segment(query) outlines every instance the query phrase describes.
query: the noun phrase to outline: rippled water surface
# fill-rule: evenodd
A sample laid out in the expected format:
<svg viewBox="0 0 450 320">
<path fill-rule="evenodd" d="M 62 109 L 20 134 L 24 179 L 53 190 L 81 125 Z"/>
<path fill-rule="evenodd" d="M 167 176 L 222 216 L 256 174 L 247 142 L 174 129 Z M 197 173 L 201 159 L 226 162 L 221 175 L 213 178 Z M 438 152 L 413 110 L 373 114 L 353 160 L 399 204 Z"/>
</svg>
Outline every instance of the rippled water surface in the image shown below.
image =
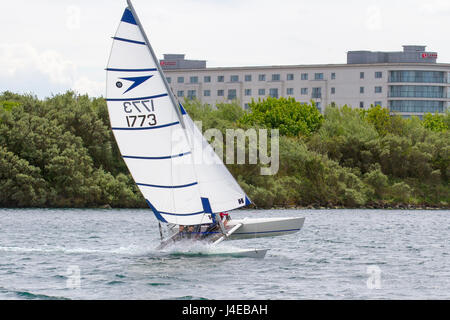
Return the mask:
<svg viewBox="0 0 450 320">
<path fill-rule="evenodd" d="M 293 210 L 239 211 L 233 212 L 233 218 L 254 217 L 306 217 L 304 227 L 299 233 L 278 237 L 230 241 L 215 249 L 200 245 L 176 248 L 166 252 L 154 250 L 159 242 L 159 232 L 156 220 L 149 210 L 50 210 L 34 209 L 20 210 L 0 209 L 0 299 L 450 299 L 450 211 L 392 210 Z M 221 256 L 207 256 L 208 252 L 226 252 L 235 248 L 270 248 L 264 259 L 241 258 Z"/>
</svg>

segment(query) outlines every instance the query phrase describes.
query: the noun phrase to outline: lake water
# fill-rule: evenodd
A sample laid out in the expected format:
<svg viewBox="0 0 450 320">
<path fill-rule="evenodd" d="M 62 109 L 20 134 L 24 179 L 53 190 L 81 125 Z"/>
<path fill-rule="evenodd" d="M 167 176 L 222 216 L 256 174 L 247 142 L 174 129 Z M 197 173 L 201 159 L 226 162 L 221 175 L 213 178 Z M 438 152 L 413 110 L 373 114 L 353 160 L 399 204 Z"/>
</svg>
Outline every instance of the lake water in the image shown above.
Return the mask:
<svg viewBox="0 0 450 320">
<path fill-rule="evenodd" d="M 233 299 L 290 299 L 450 299 L 450 211 L 396 210 L 245 210 L 232 212 L 233 218 L 254 217 L 306 217 L 304 228 L 298 233 L 284 236 L 224 242 L 218 251 L 233 248 L 271 248 L 264 259 L 222 257 L 200 255 L 210 249 L 202 246 L 175 249 L 169 252 L 161 252 L 154 250 L 160 241 L 157 221 L 149 210 L 100 210 L 0 209 L 0 299 Z"/>
</svg>

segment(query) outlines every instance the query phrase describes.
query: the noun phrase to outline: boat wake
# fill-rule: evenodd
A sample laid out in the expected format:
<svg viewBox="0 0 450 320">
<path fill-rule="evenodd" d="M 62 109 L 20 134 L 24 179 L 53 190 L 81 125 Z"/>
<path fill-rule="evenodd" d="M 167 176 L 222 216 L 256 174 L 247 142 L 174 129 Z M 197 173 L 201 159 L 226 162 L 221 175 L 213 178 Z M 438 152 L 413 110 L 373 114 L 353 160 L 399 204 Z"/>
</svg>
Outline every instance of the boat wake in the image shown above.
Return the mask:
<svg viewBox="0 0 450 320">
<path fill-rule="evenodd" d="M 146 247 L 135 245 L 131 245 L 122 247 L 102 250 L 103 249 L 77 248 L 69 248 L 57 246 L 45 246 L 37 248 L 33 248 L 15 247 L 12 246 L 8 247 L 0 247 L 0 252 L 8 252 L 31 253 L 44 253 L 67 254 L 106 254 L 129 255 L 145 255 L 156 251 L 150 247 Z"/>
</svg>

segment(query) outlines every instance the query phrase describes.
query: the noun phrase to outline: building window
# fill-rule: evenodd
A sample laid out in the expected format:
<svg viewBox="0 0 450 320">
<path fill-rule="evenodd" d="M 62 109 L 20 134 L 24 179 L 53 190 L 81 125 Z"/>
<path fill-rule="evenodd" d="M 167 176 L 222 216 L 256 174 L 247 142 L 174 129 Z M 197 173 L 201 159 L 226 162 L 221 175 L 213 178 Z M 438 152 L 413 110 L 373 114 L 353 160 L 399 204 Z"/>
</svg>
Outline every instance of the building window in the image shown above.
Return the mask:
<svg viewBox="0 0 450 320">
<path fill-rule="evenodd" d="M 204 90 L 204 95 L 205 97 L 209 97 L 211 95 L 211 91 L 209 90 Z"/>
<path fill-rule="evenodd" d="M 438 112 L 439 113 L 444 113 L 444 102 L 442 101 L 405 100 L 392 100 L 389 107 L 391 111 L 402 112 L 413 112 L 428 113 L 426 112 L 434 113 Z"/>
<path fill-rule="evenodd" d="M 265 74 L 261 74 L 258 76 L 258 80 L 261 81 L 265 81 L 266 79 L 266 75 Z"/>
<path fill-rule="evenodd" d="M 322 112 L 321 106 L 321 102 L 316 102 L 315 105 L 319 112 Z"/>
<path fill-rule="evenodd" d="M 380 101 L 375 101 L 374 104 L 375 106 L 379 106 L 382 107 L 382 102 Z"/>
<path fill-rule="evenodd" d="M 166 77 L 167 82 L 170 83 L 171 83 L 171 77 Z"/>
<path fill-rule="evenodd" d="M 362 108 L 363 110 L 364 106 L 364 102 L 362 101 L 360 101 L 360 108 Z"/>
<path fill-rule="evenodd" d="M 315 87 L 317 88 L 312 88 L 312 98 L 321 98 L 321 88 L 319 87 Z"/>
<path fill-rule="evenodd" d="M 360 79 L 364 79 L 364 72 L 360 72 Z"/>
<path fill-rule="evenodd" d="M 224 96 L 224 90 L 218 90 L 217 92 L 217 96 Z"/>
<path fill-rule="evenodd" d="M 236 94 L 236 89 L 229 89 L 228 92 L 228 100 L 232 100 L 236 99 L 237 95 Z"/>
<path fill-rule="evenodd" d="M 270 97 L 276 98 L 280 97 L 278 95 L 278 89 L 276 88 L 271 88 L 270 90 L 269 88 L 269 93 Z"/>
<path fill-rule="evenodd" d="M 301 80 L 308 80 L 308 73 L 302 73 L 301 76 Z"/>
<path fill-rule="evenodd" d="M 301 94 L 303 95 L 307 95 L 308 93 L 308 88 L 301 88 Z"/>
<path fill-rule="evenodd" d="M 286 93 L 288 95 L 293 95 L 294 93 L 294 89 L 292 88 L 287 88 Z"/>
<path fill-rule="evenodd" d="M 244 105 L 244 109 L 247 110 L 250 108 L 249 105 L 249 103 L 245 103 Z"/>
<path fill-rule="evenodd" d="M 258 95 L 265 95 L 265 89 L 259 89 L 258 91 Z"/>
<path fill-rule="evenodd" d="M 245 75 L 245 81 L 248 82 L 252 81 L 252 75 Z"/>
<path fill-rule="evenodd" d="M 272 81 L 280 81 L 280 74 L 272 74 Z"/>
<path fill-rule="evenodd" d="M 287 80 L 290 81 L 294 80 L 294 74 L 287 74 Z"/>
<path fill-rule="evenodd" d="M 245 89 L 245 96 L 251 96 L 252 94 L 252 90 L 250 89 Z"/>
<path fill-rule="evenodd" d="M 230 78 L 230 82 L 238 82 L 239 80 L 239 76 L 237 75 L 231 75 Z"/>
<path fill-rule="evenodd" d="M 189 99 L 193 99 L 196 98 L 196 90 L 188 90 L 188 94 L 187 98 Z"/>
<path fill-rule="evenodd" d="M 331 87 L 331 94 L 335 94 L 335 87 Z"/>
<path fill-rule="evenodd" d="M 190 83 L 198 83 L 198 77 L 196 76 L 191 76 L 190 79 Z"/>
<path fill-rule="evenodd" d="M 336 73 L 332 72 L 334 73 L 331 73 L 331 80 L 335 80 L 336 78 Z"/>
<path fill-rule="evenodd" d="M 206 83 L 210 83 L 211 81 L 211 76 L 204 76 L 204 82 Z"/>
<path fill-rule="evenodd" d="M 443 83 L 447 82 L 447 80 L 444 72 L 436 71 L 391 71 L 389 79 L 390 82 L 410 82 L 433 83 Z"/>
<path fill-rule="evenodd" d="M 375 93 L 382 93 L 382 87 L 380 86 L 376 86 L 375 89 Z"/>
<path fill-rule="evenodd" d="M 364 92 L 364 87 L 360 87 L 360 93 L 363 94 Z"/>
<path fill-rule="evenodd" d="M 323 73 L 315 73 L 314 77 L 316 81 L 317 80 L 323 80 Z"/>
<path fill-rule="evenodd" d="M 184 91 L 177 91 L 177 96 L 180 97 L 184 97 Z"/>
<path fill-rule="evenodd" d="M 382 78 L 382 72 L 375 72 L 375 78 L 378 79 Z"/>
<path fill-rule="evenodd" d="M 177 79 L 177 83 L 184 83 L 184 77 L 178 77 Z"/>
<path fill-rule="evenodd" d="M 425 86 L 403 85 L 405 86 L 399 85 L 401 86 L 390 86 L 389 97 L 406 97 L 429 98 L 445 98 L 446 94 L 444 90 L 446 87 L 438 86 Z"/>
<path fill-rule="evenodd" d="M 218 76 L 217 78 L 217 82 L 224 82 L 224 76 Z"/>
</svg>

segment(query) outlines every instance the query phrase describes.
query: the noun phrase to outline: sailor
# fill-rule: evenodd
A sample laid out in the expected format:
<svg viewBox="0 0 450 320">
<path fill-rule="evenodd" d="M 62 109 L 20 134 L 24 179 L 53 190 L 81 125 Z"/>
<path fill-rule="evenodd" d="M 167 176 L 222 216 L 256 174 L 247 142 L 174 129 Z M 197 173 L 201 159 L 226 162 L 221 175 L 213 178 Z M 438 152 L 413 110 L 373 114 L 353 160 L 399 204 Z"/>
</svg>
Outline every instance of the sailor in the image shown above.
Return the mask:
<svg viewBox="0 0 450 320">
<path fill-rule="evenodd" d="M 186 227 L 183 225 L 179 225 L 179 233 L 178 233 L 180 241 L 184 236 Z"/>
<path fill-rule="evenodd" d="M 200 237 L 201 233 L 201 225 L 196 225 L 193 229 L 194 239 L 198 239 Z"/>
<path fill-rule="evenodd" d="M 192 225 L 188 226 L 187 231 L 187 238 L 190 239 L 191 239 L 192 235 L 194 231 L 194 227 L 195 226 Z"/>
<path fill-rule="evenodd" d="M 229 214 L 225 212 L 221 212 L 220 215 L 221 220 L 223 221 L 223 224 L 226 228 L 227 223 L 231 220 L 231 218 Z M 225 217 L 225 221 L 224 219 Z"/>
<path fill-rule="evenodd" d="M 212 235 L 210 234 L 215 234 L 219 232 L 220 229 L 218 221 L 214 221 L 214 222 L 210 224 L 202 234 L 201 237 L 201 239 L 207 238 L 208 237 Z"/>
</svg>

